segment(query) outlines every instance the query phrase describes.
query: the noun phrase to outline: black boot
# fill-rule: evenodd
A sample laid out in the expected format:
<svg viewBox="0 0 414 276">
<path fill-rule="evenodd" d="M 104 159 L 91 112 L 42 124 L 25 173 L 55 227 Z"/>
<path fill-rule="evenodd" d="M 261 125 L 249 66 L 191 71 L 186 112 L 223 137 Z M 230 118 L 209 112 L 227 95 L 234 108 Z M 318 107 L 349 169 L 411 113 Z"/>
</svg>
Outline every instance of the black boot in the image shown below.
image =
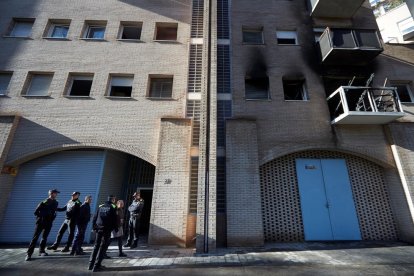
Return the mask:
<svg viewBox="0 0 414 276">
<path fill-rule="evenodd" d="M 90 262 L 89 261 L 88 270 L 92 270 L 94 266 L 94 263 Z"/>
<path fill-rule="evenodd" d="M 57 244 L 54 244 L 48 247 L 46 248 L 49 250 L 57 250 L 58 246 Z"/>
<path fill-rule="evenodd" d="M 132 249 L 137 247 L 138 243 L 138 242 L 136 239 L 130 247 Z"/>
<path fill-rule="evenodd" d="M 123 247 L 130 247 L 131 246 L 131 242 L 128 241 L 128 242 L 123 245 Z"/>
</svg>

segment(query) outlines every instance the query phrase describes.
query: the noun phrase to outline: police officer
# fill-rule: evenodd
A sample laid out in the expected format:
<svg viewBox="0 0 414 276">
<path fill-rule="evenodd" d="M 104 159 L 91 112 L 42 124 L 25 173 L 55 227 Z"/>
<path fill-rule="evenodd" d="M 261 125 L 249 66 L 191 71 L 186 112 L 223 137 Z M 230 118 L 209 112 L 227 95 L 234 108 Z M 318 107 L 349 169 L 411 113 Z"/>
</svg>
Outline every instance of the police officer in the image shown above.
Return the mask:
<svg viewBox="0 0 414 276">
<path fill-rule="evenodd" d="M 90 195 L 86 196 L 84 202 L 80 208 L 79 216 L 77 222 L 77 229 L 72 247 L 72 249 L 70 255 L 82 255 L 84 254 L 81 249 L 84 240 L 85 234 L 86 229 L 91 217 L 90 205 L 92 201 L 92 197 L 93 196 Z"/>
<path fill-rule="evenodd" d="M 100 205 L 95 214 L 93 220 L 93 228 L 96 234 L 95 238 L 95 242 L 93 251 L 90 257 L 88 269 L 90 270 L 97 271 L 104 267 L 101 264 L 105 253 L 109 244 L 110 237 L 113 230 L 118 231 L 117 223 L 117 219 L 116 206 L 115 204 L 116 198 L 111 195 L 108 197 L 108 201 Z"/>
<path fill-rule="evenodd" d="M 57 190 L 53 189 L 48 192 L 49 197 L 43 201 L 39 203 L 34 213 L 36 217 L 36 224 L 33 237 L 30 243 L 25 260 L 30 261 L 39 236 L 43 231 L 41 242 L 40 241 L 39 254 L 41 256 L 46 256 L 48 255 L 45 251 L 46 244 L 48 235 L 49 235 L 53 222 L 56 216 L 56 212 L 58 207 L 58 202 L 56 199 L 58 193 L 61 193 Z"/>
<path fill-rule="evenodd" d="M 144 205 L 144 201 L 141 197 L 140 195 L 140 191 L 139 190 L 132 195 L 134 199 L 130 206 L 129 206 L 128 210 L 130 214 L 129 224 L 129 234 L 127 242 L 124 246 L 125 247 L 136 248 L 138 244 L 139 234 L 140 220 L 142 212 Z"/>
<path fill-rule="evenodd" d="M 58 247 L 63 236 L 67 229 L 69 229 L 69 234 L 66 246 L 60 252 L 69 252 L 69 249 L 72 244 L 74 237 L 76 225 L 79 214 L 81 203 L 78 198 L 79 198 L 80 192 L 73 192 L 71 198 L 65 206 L 61 208 L 58 208 L 58 211 L 66 211 L 66 217 L 59 230 L 56 240 L 53 245 L 48 247 L 47 249 L 52 250 L 57 250 Z"/>
</svg>

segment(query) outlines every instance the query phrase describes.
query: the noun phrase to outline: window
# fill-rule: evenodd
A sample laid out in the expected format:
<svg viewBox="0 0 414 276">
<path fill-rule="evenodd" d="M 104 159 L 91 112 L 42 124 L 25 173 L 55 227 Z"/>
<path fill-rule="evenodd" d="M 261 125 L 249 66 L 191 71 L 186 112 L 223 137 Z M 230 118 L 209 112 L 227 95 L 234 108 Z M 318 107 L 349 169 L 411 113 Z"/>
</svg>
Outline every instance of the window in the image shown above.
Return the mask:
<svg viewBox="0 0 414 276">
<path fill-rule="evenodd" d="M 315 42 L 319 42 L 321 36 L 325 30 L 324 28 L 314 28 L 313 30 L 315 38 Z"/>
<path fill-rule="evenodd" d="M 49 22 L 47 31 L 44 35 L 44 37 L 49 38 L 67 38 L 68 33 L 70 24 L 70 20 L 50 20 Z"/>
<path fill-rule="evenodd" d="M 297 39 L 297 35 L 296 31 L 278 31 L 276 32 L 277 36 L 277 43 L 281 45 L 296 45 L 298 44 Z"/>
<path fill-rule="evenodd" d="M 94 74 L 70 74 L 69 81 L 69 85 L 68 89 L 67 96 L 82 97 L 89 97 L 92 85 L 93 79 Z"/>
<path fill-rule="evenodd" d="M 262 44 L 264 43 L 263 36 L 263 28 L 261 27 L 251 28 L 253 27 L 243 27 L 243 43 L 250 44 Z"/>
<path fill-rule="evenodd" d="M 25 95 L 26 96 L 48 96 L 48 92 L 51 82 L 52 82 L 53 74 L 49 73 L 29 73 L 27 89 Z"/>
<path fill-rule="evenodd" d="M 414 94 L 409 82 L 405 82 L 399 81 L 400 82 L 395 81 L 394 82 L 390 82 L 391 86 L 390 84 L 391 87 L 396 87 L 399 98 L 401 102 L 411 103 L 414 102 Z"/>
<path fill-rule="evenodd" d="M 6 72 L 0 72 L 0 96 L 8 95 L 7 94 L 9 85 L 12 75 L 12 73 Z"/>
<path fill-rule="evenodd" d="M 110 79 L 110 84 L 109 91 L 108 95 L 111 97 L 131 97 L 132 91 L 133 76 L 120 76 L 112 75 Z"/>
<path fill-rule="evenodd" d="M 121 26 L 120 30 L 119 39 L 124 40 L 140 40 L 141 36 L 142 26 L 142 22 L 121 22 Z"/>
<path fill-rule="evenodd" d="M 86 24 L 84 33 L 83 37 L 84 39 L 88 39 L 103 40 L 104 38 L 106 27 L 106 22 L 98 21 L 87 21 Z"/>
<path fill-rule="evenodd" d="M 270 99 L 269 90 L 269 78 L 265 75 L 262 75 L 258 76 L 246 76 L 245 79 L 245 99 L 252 100 L 266 100 Z"/>
<path fill-rule="evenodd" d="M 303 79 L 289 79 L 283 78 L 284 99 L 288 101 L 292 100 L 293 101 L 305 101 L 309 99 L 306 91 L 305 84 L 305 80 Z"/>
<path fill-rule="evenodd" d="M 176 41 L 177 39 L 177 34 L 178 24 L 176 23 L 156 23 L 156 27 L 155 40 L 168 41 Z"/>
<path fill-rule="evenodd" d="M 160 77 L 150 76 L 150 84 L 149 97 L 152 98 L 172 98 L 173 78 L 172 76 L 164 76 Z"/>
<path fill-rule="evenodd" d="M 13 22 L 12 27 L 9 33 L 9 36 L 14 37 L 30 37 L 32 30 L 33 25 L 35 20 L 33 19 L 13 19 Z"/>
</svg>

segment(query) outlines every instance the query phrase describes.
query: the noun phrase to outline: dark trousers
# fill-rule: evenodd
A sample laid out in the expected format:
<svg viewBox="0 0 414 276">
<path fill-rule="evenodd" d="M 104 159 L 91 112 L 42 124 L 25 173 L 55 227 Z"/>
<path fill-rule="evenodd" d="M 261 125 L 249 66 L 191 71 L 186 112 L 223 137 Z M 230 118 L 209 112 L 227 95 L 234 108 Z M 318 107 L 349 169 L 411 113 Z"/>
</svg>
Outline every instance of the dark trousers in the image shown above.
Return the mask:
<svg viewBox="0 0 414 276">
<path fill-rule="evenodd" d="M 111 238 L 108 247 L 112 241 L 116 240 L 118 245 L 119 253 L 120 254 L 122 254 L 122 235 L 121 237 Z"/>
<path fill-rule="evenodd" d="M 27 252 L 28 255 L 32 255 L 36 246 L 36 244 L 41 233 L 43 232 L 42 237 L 39 248 L 39 253 L 44 252 L 45 252 L 46 242 L 47 244 L 47 238 L 50 232 L 52 226 L 53 220 L 41 219 L 37 218 L 36 224 L 33 237 L 29 245 Z"/>
<path fill-rule="evenodd" d="M 90 257 L 89 263 L 94 265 L 96 266 L 100 266 L 102 262 L 105 253 L 109 245 L 110 241 L 111 231 L 100 230 L 96 232 L 95 242 L 94 246 L 93 251 Z"/>
<path fill-rule="evenodd" d="M 138 242 L 139 236 L 140 219 L 138 218 L 130 218 L 129 223 L 129 233 L 127 243 L 130 244 L 133 242 Z"/>
<path fill-rule="evenodd" d="M 80 253 L 80 250 L 84 241 L 86 229 L 87 227 L 87 222 L 86 224 L 82 223 L 84 224 L 78 224 L 74 240 L 72 246 L 72 252 L 75 253 Z"/>
<path fill-rule="evenodd" d="M 58 247 L 60 244 L 62 238 L 67 229 L 69 229 L 69 234 L 66 247 L 69 248 L 72 244 L 74 237 L 76 225 L 76 222 L 72 220 L 65 219 L 60 228 L 55 242 L 53 245 Z"/>
</svg>

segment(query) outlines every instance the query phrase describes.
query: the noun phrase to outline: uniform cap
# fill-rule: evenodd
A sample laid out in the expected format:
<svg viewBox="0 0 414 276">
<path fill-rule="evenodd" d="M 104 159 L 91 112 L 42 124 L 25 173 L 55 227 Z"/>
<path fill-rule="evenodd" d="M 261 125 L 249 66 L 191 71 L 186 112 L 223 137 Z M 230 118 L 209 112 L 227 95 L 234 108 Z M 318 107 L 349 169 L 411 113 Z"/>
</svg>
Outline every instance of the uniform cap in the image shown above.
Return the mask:
<svg viewBox="0 0 414 276">
<path fill-rule="evenodd" d="M 50 194 L 55 193 L 61 193 L 56 189 L 53 189 L 49 190 L 49 192 Z"/>
<path fill-rule="evenodd" d="M 79 194 L 81 193 L 76 191 L 72 193 L 72 196 L 77 195 L 75 194 L 79 195 L 81 195 Z"/>
</svg>

